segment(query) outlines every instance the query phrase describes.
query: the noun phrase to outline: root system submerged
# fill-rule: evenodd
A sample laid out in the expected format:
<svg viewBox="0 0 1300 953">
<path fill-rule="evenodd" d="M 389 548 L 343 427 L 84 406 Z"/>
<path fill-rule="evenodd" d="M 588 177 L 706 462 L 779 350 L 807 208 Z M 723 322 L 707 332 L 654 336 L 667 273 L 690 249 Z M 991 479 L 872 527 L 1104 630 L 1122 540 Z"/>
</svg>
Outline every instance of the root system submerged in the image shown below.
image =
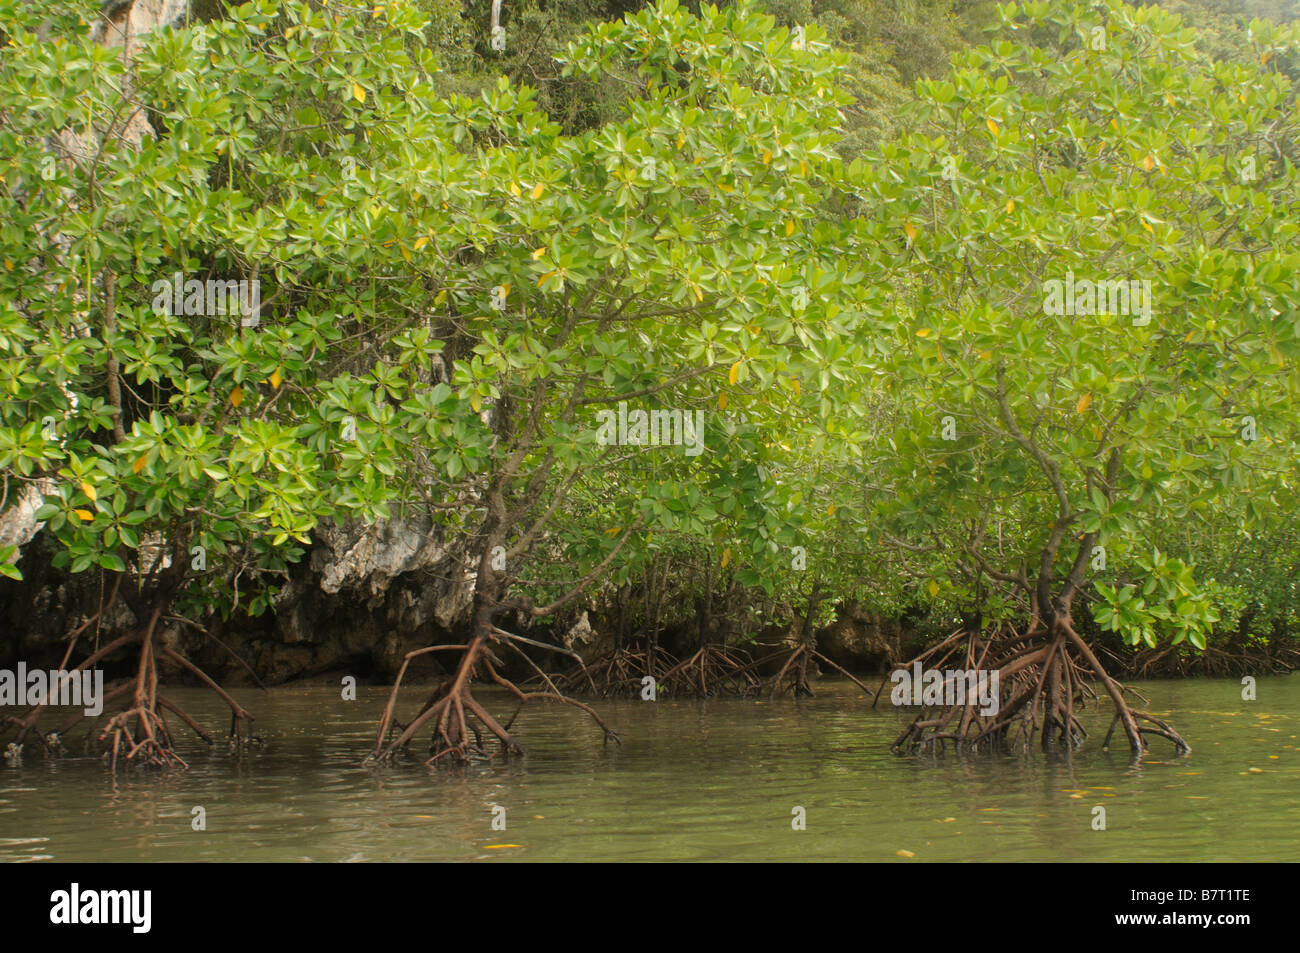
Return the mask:
<svg viewBox="0 0 1300 953">
<path fill-rule="evenodd" d="M 532 642 L 493 627 L 487 632 L 478 634 L 464 645 L 430 646 L 407 654 L 392 687 L 378 731 L 375 744 L 367 760 L 377 762 L 389 761 L 406 748 L 423 726 L 433 722 L 433 736 L 425 764 L 431 766 L 440 762 L 465 763 L 490 759 L 493 755 L 485 744 L 482 729 L 499 742 L 501 756 L 524 756 L 525 750 L 509 732 L 524 706 L 531 701 L 550 701 L 572 706 L 585 712 L 601 730 L 605 742 L 621 743 L 619 737 L 591 707 L 564 694 L 544 672 L 537 670 L 547 687 L 546 691 L 525 691 L 497 671 L 500 661 L 491 650 L 489 642 L 508 646 L 517 650 L 516 641 Z M 407 724 L 396 722 L 394 714 L 403 677 L 414 658 L 436 651 L 460 651 L 462 657 L 453 677 L 435 688 L 413 720 Z M 518 702 L 515 711 L 503 724 L 491 715 L 471 692 L 472 681 L 484 674 L 493 682 L 510 692 Z"/>
<path fill-rule="evenodd" d="M 183 668 L 217 694 L 232 709 L 231 740 L 237 744 L 258 739 L 251 732 L 252 716 L 198 666 L 158 641 L 158 622 L 164 610 L 160 606 L 153 611 L 146 626 L 109 641 L 69 671 L 66 667 L 81 629 L 72 632 L 60 669 L 75 674 L 86 670 L 118 650 L 139 645 L 135 677 L 109 686 L 100 700 L 104 710 L 97 717 L 76 711 L 52 731 L 43 732 L 37 727 L 38 719 L 49 703 L 32 706 L 21 718 L 6 717 L 0 725 L 18 729 L 15 744 L 21 745 L 28 736 L 35 737 L 47 752 L 55 755 L 62 750 L 62 738 L 82 721 L 108 719 L 96 736 L 93 727 L 86 740 L 87 751 L 97 742 L 115 772 L 120 761 L 137 767 L 188 768 L 187 762 L 178 754 L 168 712 L 184 723 L 205 743 L 212 746 L 213 740 L 178 703 L 159 692 L 158 655 Z M 123 709 L 110 713 L 108 705 L 129 693 L 130 702 Z"/>
<path fill-rule="evenodd" d="M 1102 746 L 1106 750 L 1116 726 L 1122 726 L 1135 756 L 1147 751 L 1147 736 L 1160 736 L 1173 743 L 1179 754 L 1190 753 L 1190 746 L 1169 724 L 1154 715 L 1131 706 L 1125 698 L 1125 689 L 1108 674 L 1088 645 L 1065 617 L 1047 628 L 1037 627 L 1022 635 L 1008 625 L 985 637 L 960 630 L 907 664 L 908 668 L 918 663 L 932 671 L 955 667 L 998 674 L 997 710 L 986 713 L 979 699 L 970 697 L 925 707 L 891 746 L 896 753 L 937 753 L 950 743 L 960 751 L 1028 750 L 1037 735 L 1044 750 L 1063 749 L 1074 752 L 1089 736 L 1076 713 L 1099 695 L 1089 684 L 1090 679 L 1099 682 L 1114 705 L 1114 714 Z"/>
</svg>

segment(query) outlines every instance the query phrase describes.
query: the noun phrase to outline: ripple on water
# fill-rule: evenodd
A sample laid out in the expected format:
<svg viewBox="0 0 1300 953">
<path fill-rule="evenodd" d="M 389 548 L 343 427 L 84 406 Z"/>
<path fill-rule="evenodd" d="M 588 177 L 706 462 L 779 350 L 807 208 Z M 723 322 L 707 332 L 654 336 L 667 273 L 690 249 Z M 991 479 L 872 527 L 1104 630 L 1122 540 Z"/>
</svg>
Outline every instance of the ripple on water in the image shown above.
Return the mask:
<svg viewBox="0 0 1300 953">
<path fill-rule="evenodd" d="M 0 786 L 0 860 L 228 860 L 368 862 L 390 860 L 884 860 L 896 862 L 999 860 L 1299 860 L 1294 833 L 1300 809 L 1292 796 L 1300 759 L 1291 728 L 1300 717 L 1300 679 L 1260 679 L 1258 702 L 1241 703 L 1239 684 L 1228 679 L 1141 685 L 1154 710 L 1167 711 L 1195 749 L 1186 759 L 1156 747 L 1150 760 L 1134 768 L 1123 750 L 1099 751 L 1106 713 L 1089 710 L 1090 744 L 1072 759 L 1044 756 L 898 758 L 887 751 L 907 716 L 889 707 L 873 710 L 850 683 L 818 683 L 818 698 L 798 702 L 682 701 L 600 703 L 625 745 L 607 747 L 581 713 L 558 707 L 527 709 L 515 727 L 531 756 L 523 763 L 428 770 L 417 759 L 395 766 L 362 766 L 385 696 L 383 688 L 363 689 L 361 701 L 342 709 L 333 687 L 280 689 L 239 695 L 256 714 L 265 746 L 239 755 L 187 747 L 188 772 L 109 775 L 97 760 L 67 761 L 49 771 L 38 756 Z M 202 692 L 182 692 L 184 704 L 212 726 L 223 723 L 221 710 Z M 493 806 L 506 807 L 506 830 L 492 830 Z M 207 831 L 191 830 L 195 806 L 206 811 Z M 1095 807 L 1106 808 L 1107 830 L 1092 830 Z M 485 694 L 495 708 L 514 708 L 504 699 Z M 791 826 L 802 807 L 806 830 Z"/>
</svg>

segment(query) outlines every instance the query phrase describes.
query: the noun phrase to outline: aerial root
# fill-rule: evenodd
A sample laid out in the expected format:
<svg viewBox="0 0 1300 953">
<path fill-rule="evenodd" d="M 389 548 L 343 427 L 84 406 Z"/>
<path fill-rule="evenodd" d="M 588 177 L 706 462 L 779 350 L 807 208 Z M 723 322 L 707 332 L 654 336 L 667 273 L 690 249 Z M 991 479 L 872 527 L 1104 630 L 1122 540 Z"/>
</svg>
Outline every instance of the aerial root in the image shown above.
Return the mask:
<svg viewBox="0 0 1300 953">
<path fill-rule="evenodd" d="M 643 650 L 624 648 L 603 655 L 564 675 L 555 677 L 547 687 L 560 694 L 569 694 L 589 691 L 594 696 L 603 698 L 636 697 L 644 687 L 644 678 L 648 676 L 655 680 L 656 685 L 662 685 L 668 672 L 679 663 L 670 653 L 658 648 Z"/>
<path fill-rule="evenodd" d="M 493 663 L 500 664 L 487 643 L 502 644 L 517 650 L 516 642 L 540 644 L 493 627 L 463 645 L 427 647 L 407 654 L 392 687 L 368 761 L 388 761 L 405 748 L 422 727 L 432 722 L 433 734 L 426 766 L 442 762 L 465 763 L 490 759 L 493 755 L 485 746 L 483 730 L 498 741 L 502 756 L 525 755 L 525 750 L 511 734 L 510 729 L 525 704 L 533 700 L 561 702 L 586 712 L 601 730 L 605 741 L 621 742 L 618 736 L 590 707 L 563 694 L 545 673 L 533 665 L 552 691 L 525 691 L 498 673 Z M 454 676 L 434 689 L 412 722 L 401 724 L 393 717 L 402 680 L 412 660 L 428 652 L 459 650 L 463 654 Z M 520 704 L 503 726 L 471 693 L 470 685 L 482 670 L 494 682 L 510 691 Z"/>
<path fill-rule="evenodd" d="M 116 650 L 135 644 L 140 646 L 135 676 L 109 688 L 100 699 L 104 714 L 88 716 L 83 709 L 72 714 L 54 730 L 44 733 L 37 728 L 37 721 L 46 704 L 32 706 L 21 719 L 9 717 L 0 722 L 0 727 L 11 725 L 18 729 L 18 744 L 30 735 L 39 739 L 48 753 L 58 754 L 62 746 L 51 739 L 58 739 L 87 718 L 92 718 L 92 725 L 107 717 L 97 736 L 92 728 L 86 740 L 88 750 L 93 740 L 100 744 L 114 772 L 120 760 L 137 766 L 167 768 L 185 768 L 189 765 L 175 750 L 175 739 L 166 715 L 170 713 L 183 722 L 210 746 L 214 741 L 177 702 L 159 693 L 157 660 L 160 653 L 196 676 L 225 701 L 232 711 L 232 740 L 239 744 L 258 738 L 243 730 L 252 723 L 252 716 L 204 672 L 187 659 L 167 647 L 157 647 L 156 630 L 162 609 L 156 609 L 146 627 L 110 641 L 72 669 L 71 673 L 83 672 Z M 108 705 L 129 694 L 129 703 L 120 711 L 108 713 Z"/>
<path fill-rule="evenodd" d="M 1088 678 L 1099 681 L 1114 705 L 1115 714 L 1102 746 L 1106 748 L 1116 725 L 1123 725 L 1135 756 L 1147 750 L 1145 735 L 1156 735 L 1170 740 L 1181 754 L 1191 751 L 1188 745 L 1167 723 L 1148 713 L 1132 708 L 1124 698 L 1124 689 L 1108 675 L 1096 657 L 1067 619 L 1050 628 L 1019 635 L 1004 628 L 985 635 L 957 633 L 906 666 L 909 670 L 916 661 L 932 659 L 926 670 L 960 669 L 999 673 L 999 693 L 996 710 L 985 714 L 981 700 L 968 697 L 926 706 L 891 745 L 896 753 L 938 753 L 950 743 L 959 751 L 1027 750 L 1037 736 L 1043 749 L 1075 751 L 1089 737 L 1076 712 L 1098 695 L 1087 683 Z"/>
<path fill-rule="evenodd" d="M 754 670 L 752 656 L 745 650 L 720 644 L 709 644 L 699 649 L 694 655 L 670 668 L 656 680 L 658 689 L 674 694 L 688 695 L 705 698 L 725 694 L 744 696 L 755 694 L 761 689 L 761 682 Z"/>
</svg>

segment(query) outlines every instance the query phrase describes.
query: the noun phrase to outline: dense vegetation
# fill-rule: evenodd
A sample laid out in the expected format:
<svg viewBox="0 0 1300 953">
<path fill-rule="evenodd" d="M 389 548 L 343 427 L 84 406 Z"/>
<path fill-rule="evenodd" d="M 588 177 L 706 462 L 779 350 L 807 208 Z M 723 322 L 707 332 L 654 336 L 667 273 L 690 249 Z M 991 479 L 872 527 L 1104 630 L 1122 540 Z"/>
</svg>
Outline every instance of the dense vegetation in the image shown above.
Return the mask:
<svg viewBox="0 0 1300 953">
<path fill-rule="evenodd" d="M 132 620 L 91 652 L 70 638 L 66 660 L 88 666 L 126 651 L 139 661 L 100 737 L 131 758 L 178 761 L 165 715 L 190 719 L 157 689 L 163 658 L 239 704 L 159 636 L 161 619 L 260 616 L 323 524 L 426 517 L 445 533 L 473 590 L 470 624 L 425 652 L 455 652 L 451 676 L 398 732 L 391 703 L 373 753 L 385 757 L 432 731 L 434 757 L 462 758 L 482 747 L 481 727 L 511 750 L 515 740 L 470 689 L 494 681 L 524 701 L 568 701 L 570 689 L 635 690 L 647 674 L 680 691 L 808 690 L 818 629 L 850 604 L 911 622 L 929 641 L 923 659 L 1002 671 L 1002 712 L 934 706 L 899 739 L 899 748 L 1082 743 L 1077 710 L 1096 679 L 1135 751 L 1151 732 L 1185 744 L 1165 722 L 1131 708 L 1102 661 L 1224 670 L 1277 661 L 1294 633 L 1297 356 L 1300 352 L 1296 86 L 1300 39 L 1283 9 L 1259 8 L 1276 23 L 1207 5 L 1166 6 L 845 2 L 684 7 L 674 2 L 508 6 L 494 47 L 485 3 L 250 3 L 197 9 L 193 22 L 114 47 L 98 42 L 89 3 L 1 1 L 0 19 L 0 452 L 7 506 L 34 491 L 58 571 L 99 576 L 106 609 L 120 599 Z M 565 682 L 542 671 L 569 653 L 554 638 L 584 604 L 618 633 L 611 652 Z M 745 647 L 766 626 L 790 635 L 774 657 L 756 663 Z M 539 685 L 520 689 L 503 666 L 519 656 Z M 8 576 L 24 572 L 17 543 L 0 552 Z M 245 294 L 214 308 L 211 287 L 190 280 Z M 33 732 L 37 711 L 10 727 Z"/>
</svg>

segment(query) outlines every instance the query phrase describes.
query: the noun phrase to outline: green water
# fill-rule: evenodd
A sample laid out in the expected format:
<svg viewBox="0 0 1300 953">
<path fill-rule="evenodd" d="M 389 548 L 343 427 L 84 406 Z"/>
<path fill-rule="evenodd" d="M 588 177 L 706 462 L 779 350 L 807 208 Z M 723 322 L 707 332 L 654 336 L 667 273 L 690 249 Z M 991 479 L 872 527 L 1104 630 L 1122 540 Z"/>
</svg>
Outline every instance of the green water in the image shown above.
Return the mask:
<svg viewBox="0 0 1300 953">
<path fill-rule="evenodd" d="M 1159 738 L 1141 766 L 1131 765 L 1125 748 L 1100 751 L 1109 706 L 1085 714 L 1093 739 L 1070 759 L 1055 756 L 899 758 L 887 750 L 906 718 L 884 700 L 876 711 L 850 683 L 818 682 L 816 699 L 798 701 L 678 701 L 599 703 L 625 744 L 605 747 L 597 730 L 577 710 L 540 704 L 526 710 L 514 727 L 530 753 L 524 762 L 432 770 L 417 762 L 380 768 L 362 766 L 384 698 L 382 687 L 360 688 L 360 701 L 344 703 L 335 689 L 318 685 L 236 693 L 255 716 L 266 745 L 242 755 L 183 739 L 189 771 L 120 773 L 116 781 L 98 760 L 48 761 L 30 752 L 19 767 L 0 762 L 0 860 L 82 861 L 855 860 L 898 862 L 1000 860 L 1105 861 L 1300 860 L 1300 676 L 1259 679 L 1257 701 L 1242 701 L 1236 680 L 1201 680 L 1137 684 L 1153 712 L 1170 717 L 1195 750 L 1181 759 Z M 194 689 L 170 693 L 212 730 L 228 722 L 211 696 Z M 510 712 L 508 699 L 483 691 L 492 711 Z M 1106 807 L 1107 830 L 1092 830 L 1094 806 Z M 192 830 L 192 808 L 205 808 L 207 830 Z M 493 830 L 493 805 L 505 808 L 506 831 Z M 806 809 L 806 831 L 792 830 L 793 808 Z M 403 712 L 420 699 L 412 689 Z"/>
</svg>

